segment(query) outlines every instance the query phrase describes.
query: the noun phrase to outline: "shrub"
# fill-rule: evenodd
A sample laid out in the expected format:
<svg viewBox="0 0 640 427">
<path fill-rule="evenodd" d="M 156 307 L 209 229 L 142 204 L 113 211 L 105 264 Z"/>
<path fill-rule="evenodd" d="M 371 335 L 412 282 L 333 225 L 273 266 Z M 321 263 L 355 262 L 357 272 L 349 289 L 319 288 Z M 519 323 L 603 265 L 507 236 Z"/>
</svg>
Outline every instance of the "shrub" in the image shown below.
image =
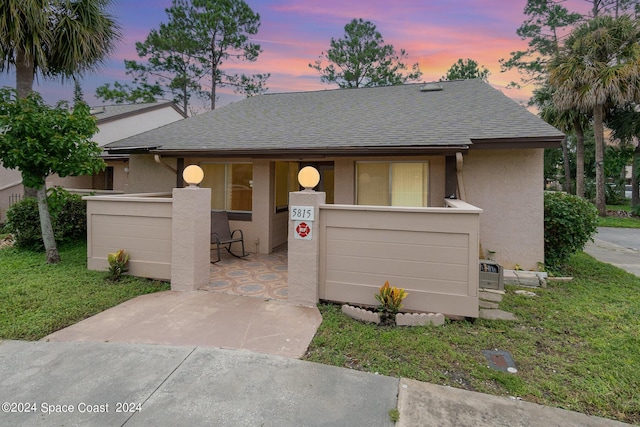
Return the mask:
<svg viewBox="0 0 640 427">
<path fill-rule="evenodd" d="M 561 192 L 545 192 L 544 199 L 544 225 L 545 253 L 545 265 L 552 267 L 558 267 L 565 263 L 572 254 L 584 248 L 585 244 L 589 241 L 596 230 L 598 222 L 598 213 L 594 205 L 580 197 Z"/>
<path fill-rule="evenodd" d="M 7 211 L 7 221 L 5 229 L 14 236 L 15 245 L 19 247 L 30 249 L 39 250 L 43 248 L 42 238 L 37 201 L 35 198 L 25 198 L 10 207 Z"/>
<path fill-rule="evenodd" d="M 62 243 L 86 238 L 87 224 L 86 205 L 86 201 L 82 200 L 82 196 L 76 194 L 72 194 L 60 187 L 54 187 L 48 191 L 48 202 L 53 224 L 54 231 L 57 241 Z"/>
<path fill-rule="evenodd" d="M 109 269 L 108 267 L 109 274 L 108 278 L 113 281 L 119 281 L 124 273 L 128 271 L 129 254 L 128 254 L 123 250 L 125 249 L 121 249 L 114 253 L 109 253 L 108 256 Z"/>
<path fill-rule="evenodd" d="M 395 323 L 395 316 L 402 307 L 402 301 L 408 294 L 403 288 L 390 287 L 388 280 L 384 284 L 380 289 L 378 294 L 375 294 L 375 298 L 380 302 L 378 309 L 381 313 L 383 323 Z"/>
<path fill-rule="evenodd" d="M 47 200 L 56 242 L 61 244 L 77 240 L 86 237 L 86 203 L 81 196 L 72 194 L 59 187 L 56 187 L 48 190 Z M 35 198 L 26 198 L 7 209 L 7 219 L 6 230 L 14 235 L 16 246 L 34 250 L 41 250 L 44 246 L 42 239 L 37 201 Z"/>
</svg>

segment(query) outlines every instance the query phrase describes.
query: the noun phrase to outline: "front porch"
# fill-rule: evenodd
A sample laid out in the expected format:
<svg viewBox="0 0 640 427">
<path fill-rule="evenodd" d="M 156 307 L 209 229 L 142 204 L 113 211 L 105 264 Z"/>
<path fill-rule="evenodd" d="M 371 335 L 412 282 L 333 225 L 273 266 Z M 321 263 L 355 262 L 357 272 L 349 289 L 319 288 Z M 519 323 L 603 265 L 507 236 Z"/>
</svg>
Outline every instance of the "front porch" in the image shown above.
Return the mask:
<svg viewBox="0 0 640 427">
<path fill-rule="evenodd" d="M 90 269 L 105 270 L 107 254 L 122 247 L 131 255 L 129 274 L 171 281 L 173 291 L 208 290 L 273 300 L 284 300 L 293 305 L 313 306 L 320 300 L 376 305 L 374 295 L 385 280 L 406 290 L 412 295 L 404 306 L 408 310 L 472 317 L 478 317 L 478 285 L 479 209 L 460 200 L 445 200 L 446 208 L 414 208 L 324 204 L 324 193 L 303 191 L 291 193 L 291 205 L 311 209 L 316 213 L 307 220 L 312 232 L 299 234 L 295 219 L 288 219 L 287 242 L 270 254 L 252 253 L 247 259 L 239 260 L 227 257 L 217 264 L 210 264 L 210 204 L 207 190 L 191 187 L 174 190 L 173 194 L 154 194 L 88 197 L 88 265 Z"/>
<path fill-rule="evenodd" d="M 278 247 L 272 254 L 259 254 L 253 253 L 244 259 L 235 258 L 224 251 L 221 254 L 221 261 L 210 266 L 210 282 L 200 289 L 234 295 L 247 296 L 265 299 L 287 301 L 287 282 L 288 278 L 287 269 L 287 244 Z M 213 259 L 216 255 L 212 254 Z"/>
</svg>

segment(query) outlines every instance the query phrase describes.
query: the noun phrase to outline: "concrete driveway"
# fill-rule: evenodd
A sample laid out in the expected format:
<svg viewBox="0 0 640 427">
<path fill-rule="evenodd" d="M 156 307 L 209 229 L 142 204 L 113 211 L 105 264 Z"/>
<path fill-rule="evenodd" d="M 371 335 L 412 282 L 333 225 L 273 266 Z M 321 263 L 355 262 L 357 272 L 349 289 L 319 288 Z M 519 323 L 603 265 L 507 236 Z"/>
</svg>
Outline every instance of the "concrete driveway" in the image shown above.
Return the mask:
<svg viewBox="0 0 640 427">
<path fill-rule="evenodd" d="M 594 237 L 594 242 L 589 242 L 585 247 L 584 251 L 598 260 L 614 265 L 640 277 L 640 229 L 620 228 L 599 227 L 597 233 Z"/>
</svg>

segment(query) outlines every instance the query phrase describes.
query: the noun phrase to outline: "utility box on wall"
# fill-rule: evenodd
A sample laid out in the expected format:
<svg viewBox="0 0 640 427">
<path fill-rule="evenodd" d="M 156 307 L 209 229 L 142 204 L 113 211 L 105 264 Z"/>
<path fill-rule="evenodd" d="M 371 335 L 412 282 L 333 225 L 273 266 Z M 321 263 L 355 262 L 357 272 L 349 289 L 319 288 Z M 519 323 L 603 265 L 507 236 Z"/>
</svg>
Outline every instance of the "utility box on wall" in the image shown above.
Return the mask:
<svg viewBox="0 0 640 427">
<path fill-rule="evenodd" d="M 495 261 L 485 260 L 480 260 L 479 288 L 499 290 L 504 290 L 503 273 L 503 267 Z"/>
</svg>

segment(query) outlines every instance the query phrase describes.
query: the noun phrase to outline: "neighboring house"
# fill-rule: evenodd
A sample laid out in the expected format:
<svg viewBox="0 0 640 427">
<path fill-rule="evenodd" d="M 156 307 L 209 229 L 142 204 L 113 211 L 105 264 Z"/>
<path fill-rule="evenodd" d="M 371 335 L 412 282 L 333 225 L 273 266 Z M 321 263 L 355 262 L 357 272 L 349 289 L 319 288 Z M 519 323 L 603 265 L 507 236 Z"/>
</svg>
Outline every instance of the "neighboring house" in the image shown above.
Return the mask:
<svg viewBox="0 0 640 427">
<path fill-rule="evenodd" d="M 465 80 L 371 88 L 329 90 L 312 92 L 269 94 L 249 98 L 213 111 L 108 144 L 105 148 L 111 155 L 130 155 L 128 193 L 168 191 L 180 183 L 171 167 L 179 173 L 189 164 L 198 164 L 205 170 L 205 179 L 200 186 L 212 188 L 212 209 L 228 210 L 234 227 L 242 229 L 249 248 L 265 254 L 287 241 L 288 193 L 299 189 L 296 180 L 297 170 L 306 165 L 314 165 L 322 173 L 318 190 L 326 192 L 327 203 L 344 204 L 443 207 L 445 198 L 456 197 L 483 209 L 480 219 L 480 243 L 484 252 L 495 252 L 494 258 L 508 268 L 537 269 L 544 256 L 543 213 L 543 148 L 560 147 L 564 135 L 483 81 Z"/>
<path fill-rule="evenodd" d="M 97 124 L 99 131 L 93 138 L 101 147 L 108 143 L 132 136 L 185 118 L 181 111 L 170 101 L 161 101 L 154 103 L 100 106 L 92 108 L 92 113 L 97 119 Z M 65 177 L 51 176 L 47 179 L 47 187 L 62 186 L 69 189 L 86 190 L 105 190 L 115 192 L 124 192 L 127 186 L 128 178 L 128 155 L 120 155 L 112 156 L 105 153 L 103 157 L 107 164 L 105 171 L 94 176 Z M 24 192 L 19 171 L 6 169 L 0 166 L 0 223 L 6 219 L 5 213 L 12 202 L 18 199 Z"/>
</svg>

